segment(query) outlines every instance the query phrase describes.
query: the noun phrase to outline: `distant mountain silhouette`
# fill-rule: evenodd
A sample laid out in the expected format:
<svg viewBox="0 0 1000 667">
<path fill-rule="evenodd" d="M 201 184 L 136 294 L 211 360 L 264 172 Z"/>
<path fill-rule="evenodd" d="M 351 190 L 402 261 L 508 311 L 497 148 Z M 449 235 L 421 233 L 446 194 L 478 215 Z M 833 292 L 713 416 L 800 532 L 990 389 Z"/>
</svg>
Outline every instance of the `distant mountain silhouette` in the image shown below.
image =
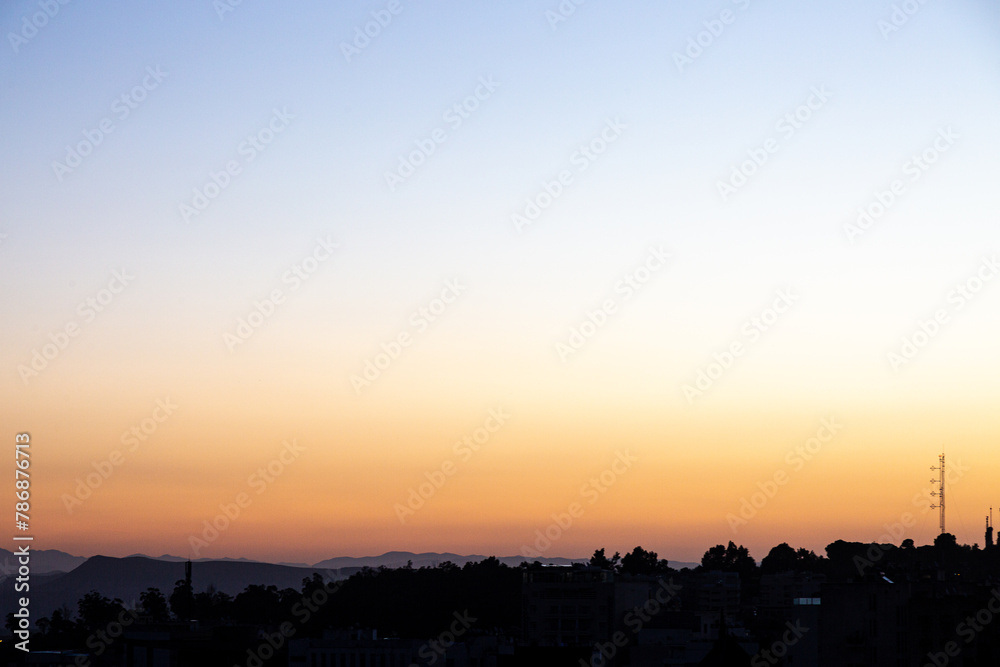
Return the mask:
<svg viewBox="0 0 1000 667">
<path fill-rule="evenodd" d="M 49 616 L 53 610 L 65 605 L 75 614 L 78 600 L 93 589 L 110 598 L 119 598 L 128 606 L 138 601 L 140 594 L 150 587 L 159 588 L 168 598 L 177 581 L 184 578 L 184 563 L 141 557 L 115 558 L 95 555 L 68 573 L 35 578 L 33 573 L 31 603 L 33 617 Z M 233 561 L 207 561 L 194 564 L 192 579 L 194 590 L 200 592 L 212 585 L 218 590 L 234 596 L 252 584 L 301 590 L 302 580 L 321 568 L 300 568 L 264 563 Z M 15 610 L 13 586 L 3 586 L 0 592 L 0 616 Z"/>
<path fill-rule="evenodd" d="M 480 562 L 488 557 L 481 555 L 462 555 L 451 553 L 438 553 L 434 552 L 420 553 L 401 551 L 392 551 L 376 556 L 352 557 L 348 556 L 334 557 L 311 565 L 304 563 L 274 563 L 283 566 L 313 569 L 338 569 L 347 568 L 352 572 L 364 567 L 376 568 L 382 566 L 391 568 L 404 567 L 412 560 L 413 567 L 434 566 L 447 561 L 460 565 L 470 562 Z M 545 564 L 560 565 L 568 565 L 574 562 L 587 562 L 587 558 L 568 559 L 559 557 L 534 559 L 521 556 L 506 556 L 497 558 L 506 565 L 516 566 L 525 561 L 532 562 L 536 560 Z M 140 557 L 172 562 L 185 562 L 186 558 L 171 555 L 151 556 L 143 554 L 135 554 L 131 557 Z M 265 561 L 255 561 L 243 558 L 194 559 L 193 563 L 206 562 L 242 562 L 249 563 Z M 687 564 L 692 567 L 698 564 Z"/>
<path fill-rule="evenodd" d="M 334 557 L 311 565 L 304 563 L 270 563 L 291 567 L 314 569 L 335 569 L 348 568 L 352 573 L 364 567 L 376 568 L 382 566 L 391 568 L 404 567 L 412 560 L 413 567 L 434 566 L 447 561 L 460 565 L 470 562 L 480 562 L 488 557 L 481 555 L 461 555 L 453 553 L 438 553 L 434 552 L 420 553 L 401 551 L 392 551 L 376 556 L 352 557 L 348 556 Z M 568 565 L 575 562 L 580 563 L 588 562 L 588 558 L 564 558 L 558 557 L 546 558 L 542 557 L 535 559 L 522 556 L 504 556 L 497 559 L 503 563 L 512 566 L 516 566 L 525 561 L 532 562 L 536 560 L 544 564 L 559 565 Z M 205 562 L 230 562 L 259 563 L 268 561 L 257 561 L 244 558 L 204 558 L 192 560 L 194 563 Z M 139 557 L 171 562 L 185 562 L 187 558 L 166 554 L 159 556 L 151 556 L 144 554 L 134 554 L 129 557 Z M 689 566 L 694 567 L 696 563 L 678 565 L 677 567 Z"/>
<path fill-rule="evenodd" d="M 268 563 L 268 561 L 259 561 L 251 559 L 243 558 L 219 557 L 221 558 L 208 558 L 192 559 L 193 563 L 206 562 L 233 562 L 256 563 Z M 140 553 L 129 555 L 129 558 L 136 557 L 169 562 L 186 562 L 188 558 L 166 554 L 159 556 L 152 556 Z M 295 567 L 312 567 L 305 564 L 271 563 L 272 564 L 287 565 Z"/>
<path fill-rule="evenodd" d="M 328 569 L 375 567 L 385 566 L 390 568 L 405 567 L 410 560 L 415 568 L 427 566 L 432 567 L 448 561 L 460 566 L 468 562 L 477 562 L 485 560 L 488 556 L 478 555 L 462 555 L 451 553 L 416 553 L 400 551 L 391 551 L 378 556 L 354 557 L 335 557 L 316 563 L 314 567 Z M 548 564 L 568 565 L 574 562 L 587 562 L 587 558 L 570 559 L 564 558 L 540 558 L 534 559 L 521 556 L 496 557 L 501 562 L 510 566 L 516 566 L 525 561 L 531 562 L 535 560 Z"/>
<path fill-rule="evenodd" d="M 184 577 L 184 558 L 167 555 L 154 558 L 140 555 L 118 558 L 103 556 L 81 558 L 58 551 L 32 551 L 32 610 L 35 617 L 50 616 L 53 610 L 65 606 L 75 614 L 78 600 L 93 589 L 110 598 L 119 598 L 128 606 L 136 605 L 140 594 L 150 587 L 158 589 L 169 598 L 176 582 Z M 194 560 L 192 581 L 194 590 L 199 593 L 211 585 L 233 597 L 252 584 L 300 590 L 303 579 L 322 571 L 336 579 L 343 579 L 365 567 L 402 567 L 412 560 L 413 567 L 434 566 L 447 561 L 460 565 L 484 560 L 485 556 L 465 556 L 449 553 L 416 553 L 396 551 L 370 557 L 341 557 L 329 559 L 310 567 L 257 562 L 244 559 Z M 0 590 L 0 616 L 16 610 L 13 586 L 3 586 Z M 538 558 L 541 563 L 564 565 L 588 559 Z M 511 556 L 497 559 L 513 567 L 528 559 L 521 556 Z M 65 567 L 70 571 L 53 570 L 46 574 L 40 571 L 56 566 Z M 10 562 L 17 563 L 14 555 L 8 551 L 1 553 Z"/>
<path fill-rule="evenodd" d="M 414 567 L 435 566 L 447 561 L 461 566 L 468 562 L 477 562 L 487 559 L 482 555 L 460 555 L 452 553 L 438 553 L 434 552 L 420 553 L 397 551 L 391 551 L 378 556 L 358 557 L 336 557 L 316 563 L 313 567 L 324 569 L 356 568 L 385 566 L 390 568 L 405 567 L 410 560 Z M 547 557 L 531 558 L 523 556 L 503 556 L 496 559 L 509 566 L 515 567 L 526 561 L 530 563 L 535 561 L 549 565 L 569 565 L 573 563 L 588 563 L 590 558 L 577 558 Z M 694 562 L 668 561 L 673 569 L 694 568 L 701 564 Z"/>
<path fill-rule="evenodd" d="M 461 555 L 453 553 L 392 551 L 376 556 L 352 557 L 348 556 L 334 557 L 314 564 L 260 561 L 244 558 L 206 558 L 194 559 L 193 563 L 225 562 L 230 563 L 263 564 L 312 570 L 349 568 L 342 576 L 346 576 L 364 567 L 376 568 L 382 566 L 393 568 L 406 566 L 412 560 L 413 567 L 434 566 L 447 561 L 460 565 L 484 560 L 487 556 L 477 555 Z M 32 550 L 32 575 L 69 572 L 87 561 L 87 557 L 77 556 L 58 550 Z M 523 556 L 504 556 L 497 559 L 510 566 L 516 566 L 525 561 L 554 565 L 565 565 L 588 562 L 588 558 L 573 558 L 551 557 L 527 558 Z M 12 551 L 0 548 L 0 581 L 17 570 L 17 562 Z M 163 562 L 180 563 L 186 562 L 189 558 L 167 554 L 156 556 L 138 553 L 125 558 L 139 558 Z M 670 561 L 671 567 L 677 569 L 698 567 L 699 563 L 692 562 Z"/>
<path fill-rule="evenodd" d="M 434 566 L 447 561 L 460 565 L 470 562 L 478 562 L 484 560 L 487 556 L 477 555 L 460 555 L 452 553 L 438 553 L 434 552 L 420 553 L 393 551 L 378 556 L 358 557 L 336 557 L 316 563 L 313 567 L 327 569 L 353 568 L 386 566 L 392 568 L 406 566 L 408 561 L 412 561 L 413 567 Z M 523 556 L 503 556 L 496 559 L 507 565 L 516 567 L 522 562 L 538 562 L 549 565 L 568 565 L 574 563 L 587 563 L 590 558 L 573 558 L 551 557 L 528 558 Z M 669 564 L 673 569 L 693 568 L 698 567 L 701 563 L 670 560 Z"/>
<path fill-rule="evenodd" d="M 38 550 L 30 549 L 31 561 L 30 565 L 32 574 L 43 574 L 53 572 L 68 572 L 86 561 L 85 557 L 74 556 L 65 552 L 57 550 Z M 18 563 L 14 553 L 6 549 L 0 549 L 0 578 L 16 573 L 18 567 Z"/>
</svg>

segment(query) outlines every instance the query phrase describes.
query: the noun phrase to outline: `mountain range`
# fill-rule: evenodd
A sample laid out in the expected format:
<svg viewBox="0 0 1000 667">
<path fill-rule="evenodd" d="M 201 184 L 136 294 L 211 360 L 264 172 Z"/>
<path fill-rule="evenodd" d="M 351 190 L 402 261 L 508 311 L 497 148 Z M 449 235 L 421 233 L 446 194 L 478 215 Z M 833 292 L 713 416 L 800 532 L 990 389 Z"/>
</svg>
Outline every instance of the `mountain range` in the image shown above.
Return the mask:
<svg viewBox="0 0 1000 667">
<path fill-rule="evenodd" d="M 55 550 L 31 551 L 30 596 L 33 619 L 50 615 L 56 608 L 65 607 L 74 613 L 79 599 L 92 590 L 99 591 L 103 596 L 120 599 L 128 606 L 137 604 L 140 593 L 149 588 L 157 588 L 169 598 L 177 581 L 184 578 L 184 558 L 168 555 L 153 557 L 138 554 L 123 558 L 102 556 L 82 557 Z M 303 579 L 311 577 L 314 572 L 322 572 L 336 579 L 344 579 L 366 567 L 403 567 L 410 563 L 416 568 L 436 566 L 448 561 L 457 565 L 484 560 L 485 556 L 448 553 L 418 553 L 394 551 L 377 556 L 359 557 L 335 557 L 311 565 L 261 562 L 244 559 L 200 559 L 193 561 L 192 582 L 195 591 L 200 592 L 211 586 L 234 597 L 251 584 L 301 589 Z M 17 576 L 17 555 L 5 549 L 0 549 L 0 584 L 9 577 Z M 0 615 L 15 611 L 16 594 L 12 585 L 0 585 Z M 534 560 L 551 565 L 567 565 L 588 559 L 540 558 Z M 517 555 L 497 558 L 506 565 L 515 566 L 528 559 Z M 695 563 L 670 562 L 675 568 L 694 567 Z"/>
</svg>

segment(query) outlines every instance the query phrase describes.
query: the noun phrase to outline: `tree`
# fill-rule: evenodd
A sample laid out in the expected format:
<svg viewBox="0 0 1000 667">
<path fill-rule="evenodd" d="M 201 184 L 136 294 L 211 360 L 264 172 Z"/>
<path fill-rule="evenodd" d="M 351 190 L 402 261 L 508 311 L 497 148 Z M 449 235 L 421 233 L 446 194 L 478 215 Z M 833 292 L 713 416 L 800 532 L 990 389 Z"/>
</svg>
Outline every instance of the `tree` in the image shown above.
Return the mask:
<svg viewBox="0 0 1000 667">
<path fill-rule="evenodd" d="M 328 585 L 324 576 L 315 571 L 311 576 L 302 580 L 302 597 L 310 600 L 316 597 L 322 596 L 321 590 L 325 591 L 329 596 L 329 591 L 333 584 Z"/>
<path fill-rule="evenodd" d="M 192 587 L 184 578 L 175 582 L 175 586 L 170 598 L 170 609 L 177 618 L 183 620 L 191 620 L 194 609 L 194 597 Z"/>
<path fill-rule="evenodd" d="M 709 549 L 702 557 L 702 569 L 737 572 L 744 576 L 752 575 L 756 569 L 756 563 L 750 555 L 748 549 L 742 546 L 738 547 L 730 540 L 728 546 L 718 545 Z"/>
<path fill-rule="evenodd" d="M 170 614 L 168 604 L 166 598 L 159 589 L 150 587 L 144 592 L 140 594 L 140 602 L 143 615 L 149 616 L 154 623 L 168 622 Z"/>
<path fill-rule="evenodd" d="M 216 589 L 214 585 L 209 585 L 205 591 L 195 594 L 193 599 L 192 616 L 200 620 L 219 620 L 231 616 L 233 599 L 227 594 Z"/>
<path fill-rule="evenodd" d="M 262 619 L 268 619 L 281 614 L 281 596 L 276 586 L 272 585 L 268 586 L 254 584 L 249 586 L 236 596 L 233 602 L 233 616 L 236 620 L 244 622 L 258 622 Z"/>
<path fill-rule="evenodd" d="M 806 571 L 819 571 L 823 560 L 813 552 L 802 548 L 795 550 L 786 543 L 782 543 L 772 548 L 766 557 L 762 560 L 760 568 L 762 573 L 773 573 L 789 571 L 801 572 Z"/>
<path fill-rule="evenodd" d="M 667 560 L 660 560 L 656 552 L 644 550 L 641 546 L 636 546 L 633 551 L 623 557 L 621 561 L 620 571 L 625 574 L 642 575 L 652 575 L 661 572 L 665 572 L 670 570 Z"/>
<path fill-rule="evenodd" d="M 775 573 L 796 570 L 796 551 L 786 543 L 781 543 L 771 549 L 761 562 L 761 571 L 764 573 Z"/>
<path fill-rule="evenodd" d="M 463 569 L 473 569 L 477 567 L 486 570 L 498 570 L 503 566 L 500 560 L 494 556 L 490 556 L 477 563 L 471 561 L 466 563 Z M 412 561 L 409 561 L 410 567 L 409 569 L 412 569 Z"/>
<path fill-rule="evenodd" d="M 934 546 L 937 548 L 955 548 L 958 546 L 956 536 L 950 533 L 942 533 L 936 537 L 934 541 Z"/>
<path fill-rule="evenodd" d="M 735 571 L 746 577 L 750 576 L 756 571 L 757 567 L 755 560 L 751 557 L 747 548 L 741 545 L 738 548 L 731 540 L 727 548 L 726 557 L 727 563 L 730 571 Z"/>
<path fill-rule="evenodd" d="M 52 613 L 51 617 L 42 617 L 38 619 L 37 624 L 41 634 L 45 638 L 44 645 L 49 648 L 68 648 L 78 643 L 78 625 L 71 620 L 69 610 L 64 608 L 57 608 Z"/>
<path fill-rule="evenodd" d="M 106 629 L 112 622 L 120 622 L 126 611 L 121 600 L 116 598 L 112 600 L 101 595 L 93 590 L 78 601 L 79 624 L 84 631 L 88 633 Z"/>
<path fill-rule="evenodd" d="M 613 571 L 617 570 L 621 557 L 619 552 L 615 552 L 614 556 L 610 560 L 606 557 L 604 548 L 595 551 L 589 562 L 590 566 Z"/>
<path fill-rule="evenodd" d="M 799 548 L 796 553 L 797 568 L 801 570 L 818 572 L 822 567 L 823 562 L 822 557 L 818 556 L 814 551 L 803 548 Z"/>
<path fill-rule="evenodd" d="M 702 568 L 706 570 L 721 570 L 725 569 L 726 561 L 725 562 L 726 548 L 722 545 L 717 545 L 708 549 L 703 555 L 701 562 Z"/>
</svg>

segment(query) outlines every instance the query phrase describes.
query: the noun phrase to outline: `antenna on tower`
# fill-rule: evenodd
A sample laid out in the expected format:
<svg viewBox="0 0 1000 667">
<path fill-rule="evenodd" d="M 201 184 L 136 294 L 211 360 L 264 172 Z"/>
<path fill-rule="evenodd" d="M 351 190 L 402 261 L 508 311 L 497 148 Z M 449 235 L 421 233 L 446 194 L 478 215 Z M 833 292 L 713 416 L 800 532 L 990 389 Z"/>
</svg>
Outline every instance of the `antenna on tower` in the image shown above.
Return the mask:
<svg viewBox="0 0 1000 667">
<path fill-rule="evenodd" d="M 939 465 L 929 469 L 938 471 L 939 479 L 931 479 L 930 482 L 935 483 L 939 483 L 939 492 L 931 492 L 930 496 L 936 496 L 940 499 L 937 504 L 933 504 L 929 507 L 939 509 L 940 534 L 946 533 L 945 526 L 945 480 L 946 476 L 945 459 L 945 455 L 943 452 L 939 457 Z"/>
<path fill-rule="evenodd" d="M 995 547 L 993 540 L 993 509 L 991 505 L 990 509 L 990 513 L 986 518 L 985 545 L 985 549 L 989 551 Z"/>
</svg>

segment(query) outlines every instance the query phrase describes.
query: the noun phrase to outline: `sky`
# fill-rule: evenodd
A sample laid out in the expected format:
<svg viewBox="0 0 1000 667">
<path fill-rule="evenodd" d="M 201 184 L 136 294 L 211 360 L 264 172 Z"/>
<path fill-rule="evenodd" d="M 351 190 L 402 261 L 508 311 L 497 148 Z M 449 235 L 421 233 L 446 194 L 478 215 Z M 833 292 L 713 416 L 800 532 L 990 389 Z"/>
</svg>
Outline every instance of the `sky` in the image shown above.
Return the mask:
<svg viewBox="0 0 1000 667">
<path fill-rule="evenodd" d="M 30 433 L 30 530 L 37 546 L 84 555 L 165 554 L 307 562 L 396 551 L 575 557 L 642 546 L 672 560 L 697 561 L 709 546 L 734 540 L 760 559 L 780 541 L 818 551 L 836 539 L 929 543 L 939 531 L 933 467 L 947 454 L 947 528 L 963 543 L 983 542 L 984 515 L 999 505 L 1000 238 L 996 156 L 1000 148 L 1000 9 L 991 1 L 727 0 L 693 3 L 576 1 L 279 3 L 261 1 L 68 3 L 18 0 L 0 8 L 0 309 L 0 420 L 12 451 L 16 433 Z"/>
</svg>

